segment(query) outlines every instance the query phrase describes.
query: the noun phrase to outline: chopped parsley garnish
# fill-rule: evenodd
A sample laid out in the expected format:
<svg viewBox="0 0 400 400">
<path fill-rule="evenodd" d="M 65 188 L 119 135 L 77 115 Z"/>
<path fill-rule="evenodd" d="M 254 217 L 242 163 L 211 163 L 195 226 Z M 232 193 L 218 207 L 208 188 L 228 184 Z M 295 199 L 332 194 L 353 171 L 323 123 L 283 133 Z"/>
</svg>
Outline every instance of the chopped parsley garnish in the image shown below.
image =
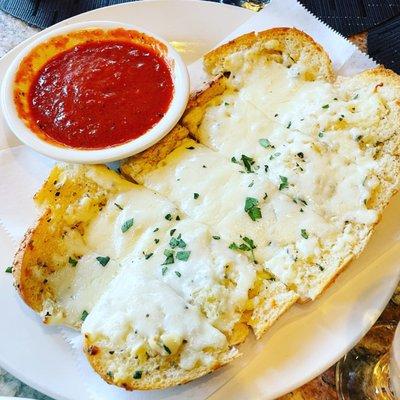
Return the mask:
<svg viewBox="0 0 400 400">
<path fill-rule="evenodd" d="M 211 237 L 215 240 L 220 240 L 221 238 L 222 237 L 216 235 Z"/>
<path fill-rule="evenodd" d="M 282 190 L 288 188 L 289 184 L 288 186 L 288 178 L 284 176 L 279 176 L 280 178 L 280 182 L 281 182 L 279 186 L 279 190 Z"/>
<path fill-rule="evenodd" d="M 249 197 L 247 197 L 245 201 L 245 205 L 244 209 L 247 214 L 248 212 L 248 214 L 253 221 L 255 221 L 262 218 L 262 216 L 261 209 L 257 206 L 259 205 L 259 201 L 255 198 Z"/>
<path fill-rule="evenodd" d="M 181 235 L 180 234 L 177 238 L 173 237 L 170 240 L 169 244 L 172 249 L 176 248 L 174 247 L 184 248 L 186 247 L 186 243 L 184 241 L 181 237 Z"/>
<path fill-rule="evenodd" d="M 172 215 L 168 213 L 168 214 L 165 215 L 165 219 L 169 221 L 173 220 L 172 219 Z"/>
<path fill-rule="evenodd" d="M 297 152 L 297 155 L 299 158 L 304 159 L 304 153 L 303 152 L 299 152 L 298 154 Z"/>
<path fill-rule="evenodd" d="M 115 206 L 121 210 L 123 210 L 123 207 L 118 204 L 119 203 L 114 203 Z"/>
<path fill-rule="evenodd" d="M 154 229 L 153 232 L 156 232 L 160 229 L 158 227 Z"/>
<path fill-rule="evenodd" d="M 321 107 L 324 109 L 328 109 L 329 108 L 329 104 L 326 104 Z"/>
<path fill-rule="evenodd" d="M 181 273 L 178 271 L 174 271 L 177 276 L 180 277 L 181 277 Z"/>
<path fill-rule="evenodd" d="M 289 129 L 291 127 L 292 123 L 291 121 L 290 121 L 287 126 L 286 128 Z"/>
<path fill-rule="evenodd" d="M 165 267 L 162 268 L 162 275 L 164 276 L 168 269 L 169 268 L 165 266 Z"/>
<path fill-rule="evenodd" d="M 277 112 L 274 116 L 274 117 L 278 117 L 279 114 Z"/>
<path fill-rule="evenodd" d="M 318 264 L 316 264 L 318 268 L 319 268 L 321 272 L 324 271 L 324 267 L 317 263 Z"/>
<path fill-rule="evenodd" d="M 106 256 L 100 256 L 96 257 L 96 259 L 102 266 L 106 266 L 110 260 L 110 257 Z"/>
<path fill-rule="evenodd" d="M 356 100 L 359 96 L 359 94 L 356 94 L 353 98 L 353 100 Z"/>
<path fill-rule="evenodd" d="M 83 311 L 80 318 L 82 320 L 80 321 L 85 321 L 85 320 L 89 314 L 86 310 L 83 310 Z"/>
<path fill-rule="evenodd" d="M 178 214 L 175 219 L 178 221 L 180 220 L 180 216 Z"/>
<path fill-rule="evenodd" d="M 301 235 L 304 239 L 308 239 L 309 237 L 309 236 L 306 230 L 305 229 L 301 229 Z"/>
<path fill-rule="evenodd" d="M 252 180 L 250 184 L 248 186 L 249 188 L 253 187 L 254 183 L 254 180 Z"/>
<path fill-rule="evenodd" d="M 263 199 L 266 200 L 268 198 L 268 194 L 266 193 L 264 193 Z"/>
<path fill-rule="evenodd" d="M 252 166 L 253 166 L 255 162 L 254 159 L 245 155 L 242 155 L 241 158 L 242 161 L 244 166 L 247 173 L 251 173 L 255 171 L 252 170 Z"/>
<path fill-rule="evenodd" d="M 174 259 L 174 251 L 169 249 L 165 249 L 163 254 L 167 257 L 162 265 L 166 265 L 173 264 L 175 260 Z"/>
<path fill-rule="evenodd" d="M 122 226 L 121 227 L 121 231 L 124 233 L 128 231 L 133 225 L 134 223 L 134 219 L 132 218 L 124 222 Z"/>
<path fill-rule="evenodd" d="M 177 229 L 171 229 L 170 232 L 170 236 L 173 236 L 176 230 Z"/>
<path fill-rule="evenodd" d="M 72 267 L 74 267 L 78 264 L 78 260 L 75 259 L 71 257 L 69 257 L 68 262 Z"/>
<path fill-rule="evenodd" d="M 10 266 L 6 268 L 5 271 L 7 273 L 12 273 L 13 269 L 12 270 L 12 266 Z"/>
<path fill-rule="evenodd" d="M 254 250 L 256 247 L 253 240 L 247 237 L 242 237 L 243 243 L 239 244 L 239 245 L 234 242 L 229 245 L 229 249 L 238 251 L 238 250 L 242 251 L 251 252 L 251 254 L 253 262 L 257 264 L 257 262 L 254 255 Z"/>
<path fill-rule="evenodd" d="M 155 244 L 158 244 L 160 240 L 161 239 L 155 238 L 154 240 Z"/>
<path fill-rule="evenodd" d="M 227 106 L 230 104 L 228 102 L 224 102 L 224 105 Z"/>
<path fill-rule="evenodd" d="M 321 139 L 324 135 L 324 134 L 321 130 L 321 133 L 320 131 L 318 135 Z"/>
<path fill-rule="evenodd" d="M 194 193 L 193 195 L 194 199 L 198 199 L 199 197 L 199 193 Z"/>
<path fill-rule="evenodd" d="M 190 146 L 185 149 L 192 150 L 195 148 L 193 146 Z"/>
<path fill-rule="evenodd" d="M 163 345 L 164 350 L 170 355 L 171 354 L 171 350 L 165 345 Z"/>
<path fill-rule="evenodd" d="M 146 260 L 150 259 L 149 258 L 153 256 L 153 253 L 147 253 L 147 254 L 143 252 L 143 256 L 144 255 Z"/>
<path fill-rule="evenodd" d="M 279 152 L 278 152 L 274 153 L 274 154 L 270 156 L 269 160 L 272 160 L 276 158 L 282 154 Z"/>
<path fill-rule="evenodd" d="M 181 261 L 185 261 L 185 262 L 189 259 L 191 252 L 192 251 L 178 251 L 176 254 L 176 258 Z"/>
<path fill-rule="evenodd" d="M 106 375 L 111 378 L 113 378 L 113 372 L 111 371 L 107 371 Z"/>
<path fill-rule="evenodd" d="M 299 201 L 305 206 L 309 205 L 308 204 L 304 199 L 298 198 Z"/>
<path fill-rule="evenodd" d="M 239 163 L 236 158 L 236 157 L 233 156 L 231 159 L 231 162 L 234 163 L 239 164 Z"/>
<path fill-rule="evenodd" d="M 268 165 L 264 165 L 264 169 L 266 173 L 268 173 L 269 167 Z"/>
<path fill-rule="evenodd" d="M 345 117 L 342 113 L 340 117 L 339 116 L 339 121 L 343 121 L 343 120 Z"/>
<path fill-rule="evenodd" d="M 133 378 L 136 379 L 141 379 L 142 377 L 142 371 L 140 370 L 136 371 L 135 372 L 133 375 Z"/>
<path fill-rule="evenodd" d="M 356 137 L 356 141 L 360 141 L 363 137 L 363 135 L 360 135 Z"/>
<path fill-rule="evenodd" d="M 259 139 L 259 144 L 263 147 L 265 148 L 272 147 L 269 140 L 265 138 L 261 138 L 263 139 Z"/>
</svg>

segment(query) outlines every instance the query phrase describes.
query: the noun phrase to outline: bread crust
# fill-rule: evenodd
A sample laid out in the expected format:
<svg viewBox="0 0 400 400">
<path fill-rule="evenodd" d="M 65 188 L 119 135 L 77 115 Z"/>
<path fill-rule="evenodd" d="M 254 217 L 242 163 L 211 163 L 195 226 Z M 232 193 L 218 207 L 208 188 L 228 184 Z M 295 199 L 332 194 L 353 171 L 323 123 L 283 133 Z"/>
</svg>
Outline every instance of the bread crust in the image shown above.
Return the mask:
<svg viewBox="0 0 400 400">
<path fill-rule="evenodd" d="M 104 350 L 100 348 L 86 337 L 84 340 L 84 351 L 92 367 L 107 383 L 115 385 L 129 391 L 138 390 L 148 390 L 163 389 L 183 384 L 208 374 L 224 366 L 241 355 L 234 346 L 226 352 L 221 354 L 213 365 L 209 367 L 201 366 L 189 371 L 174 366 L 173 371 L 169 371 L 168 378 L 161 372 L 157 373 L 153 372 L 147 375 L 145 374 L 139 379 L 134 379 L 133 376 L 121 381 L 116 381 L 107 371 L 103 357 Z"/>
</svg>

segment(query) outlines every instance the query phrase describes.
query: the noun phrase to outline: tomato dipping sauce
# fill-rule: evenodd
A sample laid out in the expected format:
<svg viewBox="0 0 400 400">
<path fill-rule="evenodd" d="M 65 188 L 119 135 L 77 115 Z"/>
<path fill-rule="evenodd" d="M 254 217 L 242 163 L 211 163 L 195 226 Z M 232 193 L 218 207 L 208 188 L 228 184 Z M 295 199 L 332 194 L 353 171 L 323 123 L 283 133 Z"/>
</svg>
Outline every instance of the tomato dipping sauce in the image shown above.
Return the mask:
<svg viewBox="0 0 400 400">
<path fill-rule="evenodd" d="M 65 146 L 82 149 L 98 149 L 118 145 L 139 137 L 145 133 L 159 121 L 167 112 L 173 96 L 173 82 L 170 69 L 165 59 L 154 50 L 136 43 L 114 40 L 101 40 L 81 44 L 56 55 L 52 58 L 38 71 L 33 80 L 28 95 L 30 118 L 40 129 L 45 134 L 45 138 Z"/>
</svg>

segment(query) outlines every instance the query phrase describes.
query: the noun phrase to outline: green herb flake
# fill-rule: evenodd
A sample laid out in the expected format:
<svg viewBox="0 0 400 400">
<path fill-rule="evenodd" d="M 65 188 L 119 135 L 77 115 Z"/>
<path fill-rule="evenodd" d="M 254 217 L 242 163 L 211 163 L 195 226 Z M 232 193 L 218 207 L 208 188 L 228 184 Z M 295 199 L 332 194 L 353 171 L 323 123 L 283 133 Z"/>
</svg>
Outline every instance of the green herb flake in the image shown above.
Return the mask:
<svg viewBox="0 0 400 400">
<path fill-rule="evenodd" d="M 225 106 L 229 106 L 230 104 L 228 102 L 224 102 L 224 104 Z"/>
<path fill-rule="evenodd" d="M 141 379 L 142 377 L 142 372 L 141 370 L 137 370 L 133 375 L 133 378 L 136 379 Z"/>
<path fill-rule="evenodd" d="M 360 94 L 356 94 L 353 98 L 353 100 L 354 100 L 358 99 L 359 95 Z"/>
<path fill-rule="evenodd" d="M 178 271 L 174 271 L 177 276 L 180 277 L 181 277 L 181 273 Z"/>
<path fill-rule="evenodd" d="M 356 137 L 356 141 L 358 142 L 359 141 L 363 138 L 363 135 L 360 135 Z"/>
<path fill-rule="evenodd" d="M 106 375 L 111 378 L 113 378 L 113 376 L 114 376 L 112 371 L 107 371 Z"/>
<path fill-rule="evenodd" d="M 269 160 L 272 160 L 276 158 L 282 154 L 279 152 L 278 152 L 274 153 L 274 154 L 270 156 Z"/>
<path fill-rule="evenodd" d="M 249 197 L 247 197 L 245 201 L 244 211 L 248 214 L 253 221 L 255 221 L 262 218 L 262 216 L 261 209 L 257 206 L 259 205 L 259 201 L 255 198 Z"/>
<path fill-rule="evenodd" d="M 164 252 L 164 256 L 165 254 L 166 258 L 163 264 L 161 265 L 166 265 L 173 264 L 175 260 L 174 259 L 174 251 L 169 249 L 165 249 Z"/>
<path fill-rule="evenodd" d="M 323 272 L 324 271 L 324 267 L 317 263 L 318 264 L 316 264 L 320 271 Z"/>
<path fill-rule="evenodd" d="M 166 273 L 168 269 L 168 266 L 167 268 L 166 266 L 162 268 L 162 275 L 164 276 Z"/>
<path fill-rule="evenodd" d="M 247 237 L 242 237 L 243 243 L 239 244 L 239 245 L 234 242 L 233 242 L 229 245 L 229 249 L 239 251 L 251 252 L 252 259 L 255 264 L 257 264 L 257 262 L 254 255 L 254 250 L 256 247 L 253 240 Z"/>
<path fill-rule="evenodd" d="M 264 193 L 263 200 L 266 200 L 268 198 L 268 194 L 266 193 Z"/>
<path fill-rule="evenodd" d="M 154 233 L 160 230 L 159 229 L 159 228 L 158 227 L 154 229 L 153 231 Z"/>
<path fill-rule="evenodd" d="M 255 162 L 254 159 L 245 155 L 242 155 L 241 157 L 241 161 L 242 161 L 244 166 L 247 173 L 253 173 L 252 166 L 253 166 Z"/>
<path fill-rule="evenodd" d="M 121 229 L 122 233 L 124 233 L 128 231 L 133 225 L 134 224 L 134 220 L 135 219 L 131 218 L 129 219 L 122 224 Z"/>
<path fill-rule="evenodd" d="M 324 109 L 328 109 L 329 108 L 329 104 L 326 104 L 321 107 Z"/>
<path fill-rule="evenodd" d="M 260 139 L 258 140 L 260 141 L 258 141 L 260 145 L 264 148 L 272 147 L 271 146 L 271 145 L 268 139 L 264 138 Z"/>
<path fill-rule="evenodd" d="M 170 232 L 170 236 L 173 236 L 176 231 L 176 229 L 171 229 Z"/>
<path fill-rule="evenodd" d="M 153 253 L 147 253 L 147 254 L 143 252 L 143 256 L 144 255 L 146 260 L 150 259 L 149 258 L 153 256 Z"/>
<path fill-rule="evenodd" d="M 80 321 L 85 321 L 85 320 L 89 314 L 86 310 L 83 310 L 83 311 L 80 318 L 82 320 Z"/>
<path fill-rule="evenodd" d="M 173 220 L 172 219 L 172 215 L 169 213 L 165 215 L 165 219 L 169 221 Z"/>
<path fill-rule="evenodd" d="M 68 262 L 72 267 L 76 267 L 77 263 L 78 265 L 78 260 L 75 259 L 71 257 L 69 257 Z"/>
<path fill-rule="evenodd" d="M 6 268 L 5 271 L 7 273 L 12 273 L 13 271 L 13 270 L 12 266 L 10 266 Z"/>
<path fill-rule="evenodd" d="M 254 180 L 252 180 L 250 184 L 248 186 L 249 188 L 253 187 L 254 183 Z"/>
<path fill-rule="evenodd" d="M 238 164 L 239 163 L 236 158 L 236 157 L 233 156 L 231 159 L 231 162 L 234 163 Z"/>
<path fill-rule="evenodd" d="M 171 350 L 165 345 L 163 345 L 164 350 L 168 353 L 169 356 L 171 354 Z"/>
<path fill-rule="evenodd" d="M 193 195 L 194 199 L 198 199 L 199 197 L 199 193 L 194 193 Z"/>
<path fill-rule="evenodd" d="M 114 203 L 115 206 L 122 211 L 123 209 L 123 207 L 117 203 Z"/>
<path fill-rule="evenodd" d="M 190 146 L 185 149 L 192 150 L 194 149 L 194 146 Z"/>
<path fill-rule="evenodd" d="M 288 130 L 291 126 L 292 124 L 291 120 L 286 127 Z"/>
<path fill-rule="evenodd" d="M 110 260 L 110 257 L 106 256 L 100 256 L 96 257 L 96 259 L 102 266 L 106 266 Z"/>
<path fill-rule="evenodd" d="M 304 239 L 308 239 L 309 237 L 308 233 L 307 233 L 306 229 L 301 229 L 301 235 Z"/>
<path fill-rule="evenodd" d="M 284 189 L 288 188 L 289 184 L 288 186 L 288 178 L 284 176 L 279 176 L 280 178 L 280 182 L 281 182 L 279 186 L 279 189 L 280 191 Z"/>
<path fill-rule="evenodd" d="M 189 251 L 178 251 L 176 254 L 176 258 L 181 261 L 185 261 L 185 262 L 189 259 L 191 252 Z"/>
<path fill-rule="evenodd" d="M 220 240 L 221 238 L 222 237 L 216 235 L 211 237 L 215 240 Z"/>
<path fill-rule="evenodd" d="M 321 130 L 321 133 L 320 131 L 318 135 L 321 139 L 324 135 L 324 134 Z"/>
</svg>

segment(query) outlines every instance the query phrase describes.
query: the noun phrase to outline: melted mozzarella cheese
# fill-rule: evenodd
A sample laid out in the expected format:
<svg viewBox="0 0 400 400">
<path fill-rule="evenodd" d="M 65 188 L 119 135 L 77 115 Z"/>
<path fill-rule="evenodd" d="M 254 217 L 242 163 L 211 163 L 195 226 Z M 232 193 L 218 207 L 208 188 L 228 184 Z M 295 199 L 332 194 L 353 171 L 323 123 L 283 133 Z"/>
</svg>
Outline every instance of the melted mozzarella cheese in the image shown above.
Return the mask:
<svg viewBox="0 0 400 400">
<path fill-rule="evenodd" d="M 128 264 L 112 283 L 93 309 L 83 324 L 82 331 L 94 340 L 105 337 L 110 342 L 109 346 L 116 349 L 128 347 L 133 355 L 138 353 L 141 348 L 145 347 L 151 355 L 168 355 L 165 349 L 166 345 L 170 352 L 180 350 L 180 356 L 179 365 L 183 368 L 189 370 L 198 364 L 208 365 L 215 361 L 212 351 L 224 351 L 228 345 L 225 336 L 210 324 L 197 308 L 190 305 L 169 286 L 165 282 L 154 278 L 146 268 L 133 268 Z"/>
<path fill-rule="evenodd" d="M 370 87 L 353 100 L 354 88 L 346 88 L 346 80 L 337 86 L 321 81 L 305 81 L 289 71 L 294 69 L 275 62 L 264 63 L 260 61 L 240 69 L 230 83 L 239 91 L 228 90 L 217 103 L 207 107 L 196 136 L 200 141 L 228 158 L 243 153 L 253 158 L 260 167 L 258 174 L 267 169 L 264 179 L 278 188 L 285 178 L 289 183 L 283 192 L 292 198 L 305 200 L 315 213 L 332 223 L 351 221 L 362 224 L 373 224 L 377 218 L 376 211 L 367 209 L 366 204 L 374 188 L 371 184 L 377 164 L 371 151 L 365 151 L 359 146 L 360 132 L 365 127 L 377 123 L 385 111 L 381 100 Z M 345 129 L 347 125 L 356 127 Z"/>
<path fill-rule="evenodd" d="M 208 227 L 195 221 L 186 219 L 182 221 L 175 221 L 168 229 L 162 228 L 147 238 L 136 244 L 135 252 L 126 256 L 123 263 L 131 265 L 133 269 L 144 268 L 156 278 L 162 280 L 186 301 L 200 309 L 211 324 L 224 332 L 229 333 L 242 314 L 245 304 L 248 299 L 248 292 L 252 288 L 255 278 L 255 267 L 247 261 L 246 257 L 228 249 L 228 245 L 220 240 L 214 239 Z M 117 236 L 111 237 L 112 240 L 119 241 L 117 232 Z M 167 257 L 166 251 L 171 252 L 172 256 Z"/>
</svg>

